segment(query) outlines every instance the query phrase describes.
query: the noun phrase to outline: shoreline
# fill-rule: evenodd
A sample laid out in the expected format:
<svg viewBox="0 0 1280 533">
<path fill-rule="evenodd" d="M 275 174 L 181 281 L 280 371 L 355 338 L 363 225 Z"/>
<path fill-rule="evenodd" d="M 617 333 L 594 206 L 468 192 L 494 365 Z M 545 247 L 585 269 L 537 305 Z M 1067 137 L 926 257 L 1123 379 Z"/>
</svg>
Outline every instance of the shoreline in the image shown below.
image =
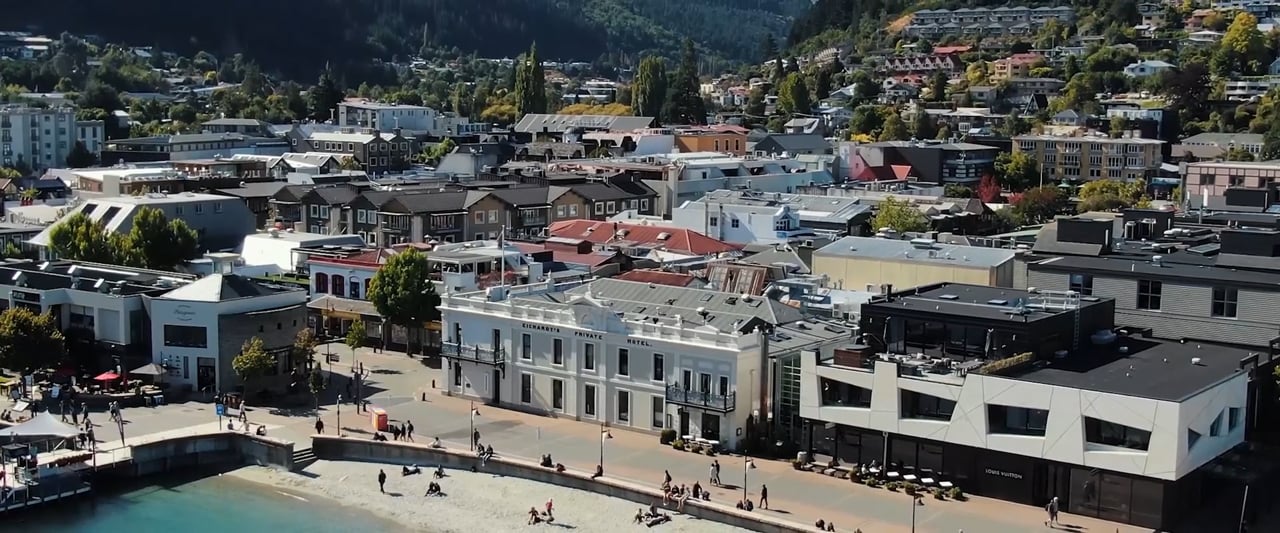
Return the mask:
<svg viewBox="0 0 1280 533">
<path fill-rule="evenodd" d="M 438 533 L 471 532 L 479 530 L 522 531 L 546 531 L 548 527 L 607 532 L 622 527 L 644 527 L 633 524 L 632 518 L 641 505 L 625 500 L 518 478 L 446 469 L 447 476 L 439 482 L 447 496 L 438 498 L 423 496 L 431 477 L 431 465 L 422 465 L 422 475 L 401 476 L 400 465 L 344 461 L 321 461 L 307 467 L 300 473 L 291 473 L 268 467 L 246 466 L 224 474 L 266 486 L 286 496 L 303 499 L 313 497 L 360 509 L 411 530 Z M 659 512 L 670 514 L 672 521 L 654 527 L 665 532 L 710 533 L 742 531 L 735 527 L 676 513 L 673 507 L 664 509 L 658 501 Z M 527 520 L 530 506 L 542 510 L 548 498 L 553 499 L 556 521 L 550 524 L 528 525 Z M 380 468 L 387 473 L 386 494 L 379 493 L 376 477 Z"/>
</svg>

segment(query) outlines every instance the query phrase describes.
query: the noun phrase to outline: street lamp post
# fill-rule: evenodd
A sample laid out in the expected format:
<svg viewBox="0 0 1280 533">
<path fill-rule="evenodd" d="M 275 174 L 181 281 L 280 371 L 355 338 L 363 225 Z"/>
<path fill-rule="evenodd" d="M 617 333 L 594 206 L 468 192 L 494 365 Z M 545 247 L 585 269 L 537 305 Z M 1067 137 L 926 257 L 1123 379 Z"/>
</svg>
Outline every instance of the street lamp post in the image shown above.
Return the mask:
<svg viewBox="0 0 1280 533">
<path fill-rule="evenodd" d="M 604 449 L 604 441 L 613 437 L 603 421 L 600 425 L 601 429 L 599 463 L 599 471 L 603 473 Z"/>
<path fill-rule="evenodd" d="M 336 432 L 339 437 L 341 437 L 341 421 L 340 417 L 341 413 L 341 408 L 342 396 L 340 393 L 337 397 L 335 405 L 336 409 Z"/>
<path fill-rule="evenodd" d="M 744 457 L 743 484 L 743 500 L 744 504 L 749 499 L 748 490 L 748 470 L 756 468 L 753 459 L 749 457 Z"/>
<path fill-rule="evenodd" d="M 911 525 L 911 529 L 912 533 L 915 533 L 916 513 L 916 507 L 924 505 L 922 500 L 923 496 L 920 494 L 915 494 L 912 499 Z"/>
<path fill-rule="evenodd" d="M 474 401 L 471 401 L 470 414 L 470 431 L 468 438 L 471 444 L 470 449 L 474 451 L 477 443 L 475 437 L 475 417 L 479 415 L 479 411 L 475 408 Z"/>
</svg>

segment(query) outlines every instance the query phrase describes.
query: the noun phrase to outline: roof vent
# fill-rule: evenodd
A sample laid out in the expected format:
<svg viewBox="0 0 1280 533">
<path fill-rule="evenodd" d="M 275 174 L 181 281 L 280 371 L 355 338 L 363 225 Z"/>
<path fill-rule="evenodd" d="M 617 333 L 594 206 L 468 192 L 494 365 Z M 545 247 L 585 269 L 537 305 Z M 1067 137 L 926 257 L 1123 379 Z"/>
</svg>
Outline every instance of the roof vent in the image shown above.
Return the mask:
<svg viewBox="0 0 1280 533">
<path fill-rule="evenodd" d="M 697 310 L 696 311 L 700 316 L 704 316 L 704 317 L 708 314 L 708 310 L 704 307 L 699 307 L 695 309 Z"/>
<path fill-rule="evenodd" d="M 944 294 L 937 297 L 940 299 L 947 300 L 958 300 L 958 296 L 953 294 Z"/>
<path fill-rule="evenodd" d="M 670 238 L 671 234 L 667 232 L 662 232 L 658 234 L 657 239 L 661 241 L 664 241 Z M 620 230 L 623 231 L 627 231 L 625 230 Z"/>
<path fill-rule="evenodd" d="M 1191 364 L 1194 365 L 1199 366 L 1203 363 L 1202 362 L 1201 358 L 1197 357 L 1193 357 L 1191 360 Z"/>
</svg>

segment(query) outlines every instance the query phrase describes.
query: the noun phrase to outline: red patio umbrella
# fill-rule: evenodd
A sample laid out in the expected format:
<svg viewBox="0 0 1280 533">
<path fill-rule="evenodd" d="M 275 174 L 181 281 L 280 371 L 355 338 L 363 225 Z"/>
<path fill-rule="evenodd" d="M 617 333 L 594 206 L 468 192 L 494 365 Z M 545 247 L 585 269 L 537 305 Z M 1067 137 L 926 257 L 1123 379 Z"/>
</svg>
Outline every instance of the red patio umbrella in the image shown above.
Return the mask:
<svg viewBox="0 0 1280 533">
<path fill-rule="evenodd" d="M 115 380 L 120 379 L 120 375 L 112 371 L 107 371 L 95 377 L 94 380 L 99 381 L 111 381 Z"/>
</svg>

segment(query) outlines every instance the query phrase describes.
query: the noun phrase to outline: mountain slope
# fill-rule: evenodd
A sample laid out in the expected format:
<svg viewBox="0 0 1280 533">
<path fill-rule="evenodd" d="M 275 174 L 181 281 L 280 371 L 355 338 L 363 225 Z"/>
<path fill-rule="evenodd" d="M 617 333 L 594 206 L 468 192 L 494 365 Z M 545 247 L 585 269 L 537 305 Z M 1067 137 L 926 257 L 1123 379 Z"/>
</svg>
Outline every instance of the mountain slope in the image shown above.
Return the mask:
<svg viewBox="0 0 1280 533">
<path fill-rule="evenodd" d="M 240 52 L 269 69 L 308 79 L 327 63 L 345 64 L 417 54 L 423 46 L 450 48 L 491 57 L 514 57 L 535 41 L 546 58 L 589 60 L 610 54 L 634 57 L 649 50 L 676 57 L 683 37 L 693 38 L 710 57 L 739 61 L 754 60 L 765 34 L 785 35 L 792 17 L 805 12 L 810 0 L 401 0 L 222 0 L 179 7 L 176 0 L 45 0 L 41 2 L 21 2 L 5 7 L 6 29 L 28 29 L 55 35 L 64 31 L 142 46 L 157 45 L 164 49 L 190 54 L 203 49 L 220 57 Z"/>
</svg>

